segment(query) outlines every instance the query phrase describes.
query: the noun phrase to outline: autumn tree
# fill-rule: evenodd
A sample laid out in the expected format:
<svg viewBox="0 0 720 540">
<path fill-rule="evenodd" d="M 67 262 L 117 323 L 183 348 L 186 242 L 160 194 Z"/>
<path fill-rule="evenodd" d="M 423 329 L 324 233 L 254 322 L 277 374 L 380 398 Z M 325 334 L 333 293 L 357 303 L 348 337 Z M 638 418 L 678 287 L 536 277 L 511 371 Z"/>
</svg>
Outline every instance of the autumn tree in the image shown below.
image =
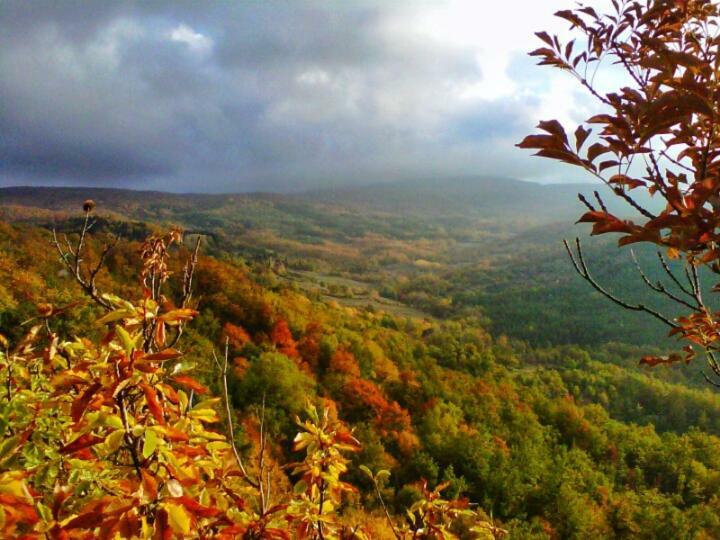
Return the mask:
<svg viewBox="0 0 720 540">
<path fill-rule="evenodd" d="M 670 334 L 687 342 L 682 352 L 663 357 L 645 357 L 641 362 L 650 365 L 690 362 L 699 351 L 706 357 L 713 376 L 704 375 L 712 383 L 720 386 L 720 314 L 714 310 L 708 296 L 720 291 L 720 234 L 720 152 L 718 122 L 720 118 L 720 23 L 718 5 L 710 0 L 614 0 L 605 13 L 583 4 L 574 9 L 560 11 L 555 14 L 568 22 L 575 39 L 565 40 L 542 31 L 536 34 L 544 45 L 531 53 L 542 65 L 554 67 L 572 75 L 596 103 L 598 112 L 576 127 L 572 139 L 557 119 L 539 122 L 540 133 L 526 137 L 518 147 L 537 150 L 535 155 L 577 166 L 604 183 L 626 206 L 633 219 L 611 213 L 598 191 L 592 198 L 579 195 L 587 211 L 578 221 L 592 224 L 592 235 L 619 234 L 619 246 L 641 243 L 658 246 L 658 264 L 667 279 L 654 282 L 637 266 L 648 288 L 676 303 L 687 314 L 675 318 L 641 303 L 632 303 L 609 292 L 591 275 L 579 240 L 565 246 L 578 273 L 599 292 L 622 307 L 654 317 L 670 328 Z M 613 91 L 602 90 L 603 68 L 610 68 L 613 81 L 624 75 L 625 84 Z M 677 269 L 666 259 L 677 259 L 683 269 Z"/>
</svg>

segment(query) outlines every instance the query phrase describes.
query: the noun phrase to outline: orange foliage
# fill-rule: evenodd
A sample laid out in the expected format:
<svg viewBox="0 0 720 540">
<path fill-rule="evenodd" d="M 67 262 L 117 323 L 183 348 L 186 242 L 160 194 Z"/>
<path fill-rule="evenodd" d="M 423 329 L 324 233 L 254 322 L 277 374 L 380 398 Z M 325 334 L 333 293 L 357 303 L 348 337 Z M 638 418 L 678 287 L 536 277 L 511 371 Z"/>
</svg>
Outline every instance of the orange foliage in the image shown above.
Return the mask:
<svg viewBox="0 0 720 540">
<path fill-rule="evenodd" d="M 577 222 L 592 224 L 592 235 L 619 234 L 619 247 L 641 242 L 662 249 L 669 258 L 683 261 L 685 276 L 676 277 L 660 251 L 660 268 L 682 293 L 671 293 L 662 282 L 652 283 L 638 266 L 642 278 L 651 290 L 673 301 L 686 314 L 680 317 L 615 297 L 594 280 L 586 264 L 580 240 L 576 238 L 574 250 L 566 241 L 566 249 L 577 272 L 598 292 L 621 307 L 646 314 L 670 327 L 669 334 L 687 341 L 682 353 L 661 357 L 645 356 L 640 362 L 651 367 L 690 361 L 702 350 L 714 375 L 720 378 L 720 369 L 714 356 L 720 342 L 720 316 L 704 295 L 701 275 L 712 276 L 714 293 L 718 293 L 717 277 L 720 273 L 720 238 L 717 227 L 720 213 L 720 144 L 717 135 L 717 119 L 720 114 L 720 102 L 717 95 L 717 66 L 720 59 L 715 32 L 708 29 L 717 24 L 720 6 L 708 0 L 642 2 L 638 0 L 613 2 L 615 12 L 610 15 L 582 5 L 555 14 L 571 24 L 575 35 L 566 42 L 545 32 L 536 33 L 542 46 L 531 53 L 541 64 L 569 72 L 595 97 L 597 112 L 575 127 L 570 135 L 558 120 L 544 120 L 538 124 L 539 132 L 526 137 L 518 146 L 536 151 L 535 155 L 579 167 L 603 182 L 612 194 L 634 209 L 632 219 L 611 213 L 597 190 L 593 202 L 580 194 L 579 198 L 587 210 Z M 593 86 L 599 63 L 616 65 L 626 85 L 614 91 Z M 663 204 L 647 205 L 649 196 Z M 646 166 L 629 166 L 641 160 Z"/>
<path fill-rule="evenodd" d="M 235 376 L 239 379 L 243 377 L 250 366 L 249 362 L 246 358 L 242 357 L 236 357 L 233 361 L 233 367 Z"/>
<path fill-rule="evenodd" d="M 232 347 L 238 350 L 242 349 L 251 339 L 250 335 L 240 326 L 227 322 L 223 327 L 223 332 L 229 343 Z"/>
<path fill-rule="evenodd" d="M 354 377 L 360 377 L 360 369 L 354 354 L 342 348 L 338 348 L 332 356 L 330 360 L 329 370 L 335 372 L 348 375 Z"/>
</svg>

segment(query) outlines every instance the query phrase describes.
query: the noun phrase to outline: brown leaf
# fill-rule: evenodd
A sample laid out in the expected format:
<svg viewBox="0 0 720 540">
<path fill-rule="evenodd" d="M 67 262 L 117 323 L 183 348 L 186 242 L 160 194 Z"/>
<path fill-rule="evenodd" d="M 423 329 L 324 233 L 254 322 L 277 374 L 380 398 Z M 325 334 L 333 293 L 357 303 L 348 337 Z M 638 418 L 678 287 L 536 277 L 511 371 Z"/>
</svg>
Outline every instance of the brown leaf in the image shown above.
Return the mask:
<svg viewBox="0 0 720 540">
<path fill-rule="evenodd" d="M 591 133 L 592 130 L 584 128 L 581 124 L 575 131 L 576 146 L 576 150 L 579 152 L 581 148 Z"/>
</svg>

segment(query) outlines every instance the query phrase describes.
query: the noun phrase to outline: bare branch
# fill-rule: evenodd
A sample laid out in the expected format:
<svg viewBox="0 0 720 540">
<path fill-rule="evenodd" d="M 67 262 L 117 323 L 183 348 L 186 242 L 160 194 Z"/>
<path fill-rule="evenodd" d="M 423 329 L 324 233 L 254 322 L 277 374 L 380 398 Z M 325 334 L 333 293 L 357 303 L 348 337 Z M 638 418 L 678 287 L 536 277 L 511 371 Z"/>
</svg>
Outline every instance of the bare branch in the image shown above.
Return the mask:
<svg viewBox="0 0 720 540">
<path fill-rule="evenodd" d="M 592 212 L 596 211 L 595 207 L 588 201 L 582 193 L 578 193 L 578 199 Z"/>
<path fill-rule="evenodd" d="M 694 294 L 696 299 L 699 304 L 703 305 L 702 295 L 701 284 L 698 272 L 698 267 L 694 264 L 690 263 L 690 268 L 692 279 L 692 283 Z"/>
<path fill-rule="evenodd" d="M 187 307 L 192 297 L 193 289 L 193 279 L 198 260 L 199 251 L 201 244 L 201 238 L 199 235 L 195 247 L 191 255 L 185 265 L 183 273 L 183 280 L 182 284 L 183 290 L 182 296 L 180 300 L 180 308 Z M 169 342 L 168 347 L 173 348 L 183 334 L 185 324 L 181 321 L 177 326 L 173 339 Z"/>
<path fill-rule="evenodd" d="M 183 295 L 180 304 L 181 307 L 185 308 L 192 296 L 192 289 L 194 273 L 198 260 L 198 256 L 201 243 L 201 237 L 198 236 L 195 247 L 190 258 L 185 265 L 183 277 Z"/>
<path fill-rule="evenodd" d="M 608 210 L 598 191 L 596 190 L 595 189 L 594 194 L 594 195 L 597 201 L 603 211 L 607 213 L 609 211 Z"/>
<path fill-rule="evenodd" d="M 701 372 L 706 382 L 707 382 L 713 386 L 719 388 L 720 388 L 720 383 L 713 381 L 704 371 L 702 372 Z"/>
<path fill-rule="evenodd" d="M 693 298 L 695 298 L 694 294 L 683 285 L 674 274 L 670 268 L 667 262 L 660 251 L 658 251 L 657 255 L 664 270 L 674 283 L 680 288 L 682 292 Z"/>
<path fill-rule="evenodd" d="M 235 435 L 229 396 L 227 379 L 229 350 L 229 343 L 226 338 L 224 357 L 224 361 L 221 365 L 214 350 L 213 355 L 216 365 L 221 366 L 221 375 L 223 387 L 223 397 L 225 404 L 227 418 L 228 438 L 231 445 L 236 462 L 244 479 L 254 488 L 259 488 L 259 483 L 250 477 L 245 467 L 242 457 L 239 452 L 235 440 Z"/>
<path fill-rule="evenodd" d="M 693 305 L 672 293 L 659 281 L 655 283 L 651 282 L 647 276 L 643 271 L 639 263 L 633 250 L 631 248 L 630 253 L 638 272 L 646 285 L 654 291 L 664 295 L 674 301 L 695 311 L 701 312 L 704 310 L 701 304 Z"/>
<path fill-rule="evenodd" d="M 679 326 L 666 316 L 642 304 L 631 304 L 620 299 L 602 287 L 590 274 L 585 261 L 581 245 L 579 238 L 576 239 L 577 260 L 567 241 L 563 239 L 563 243 L 575 269 L 581 277 L 587 281 L 594 289 L 613 302 L 622 307 L 629 310 L 643 312 L 647 313 L 656 318 L 665 324 L 673 328 L 677 328 Z"/>
<path fill-rule="evenodd" d="M 92 268 L 87 267 L 83 271 L 83 254 L 87 233 L 95 223 L 90 221 L 90 211 L 86 211 L 83 226 L 80 232 L 78 240 L 74 248 L 65 234 L 64 239 L 67 248 L 65 250 L 59 241 L 55 228 L 52 229 L 53 238 L 52 242 L 56 249 L 63 264 L 83 290 L 91 299 L 106 310 L 112 310 L 111 304 L 103 298 L 96 285 L 95 281 L 98 274 L 104 265 L 107 255 L 116 245 L 120 238 L 115 238 L 111 243 L 104 246 L 97 264 Z"/>
</svg>

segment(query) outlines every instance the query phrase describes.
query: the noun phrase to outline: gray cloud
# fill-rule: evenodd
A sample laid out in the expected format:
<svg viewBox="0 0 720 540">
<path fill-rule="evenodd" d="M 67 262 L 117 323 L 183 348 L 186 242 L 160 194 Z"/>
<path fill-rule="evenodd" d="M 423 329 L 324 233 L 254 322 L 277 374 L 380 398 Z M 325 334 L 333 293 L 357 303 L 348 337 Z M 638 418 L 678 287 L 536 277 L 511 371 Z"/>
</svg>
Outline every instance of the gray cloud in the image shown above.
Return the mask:
<svg viewBox="0 0 720 540">
<path fill-rule="evenodd" d="M 507 78 L 505 73 L 488 72 L 478 60 L 479 45 L 429 34 L 417 20 L 426 3 L 366 1 L 354 4 L 256 2 L 64 2 L 15 0 L 3 2 L 0 22 L 0 185 L 54 183 L 147 187 L 180 191 L 296 190 L 319 185 L 460 174 L 499 174 L 529 178 L 562 179 L 568 172 L 526 157 L 512 146 L 534 124 L 547 84 L 534 73 L 523 87 L 529 64 L 514 59 L 507 74 L 518 85 L 514 91 L 489 96 L 472 91 L 479 85 L 492 89 L 494 77 Z"/>
</svg>

